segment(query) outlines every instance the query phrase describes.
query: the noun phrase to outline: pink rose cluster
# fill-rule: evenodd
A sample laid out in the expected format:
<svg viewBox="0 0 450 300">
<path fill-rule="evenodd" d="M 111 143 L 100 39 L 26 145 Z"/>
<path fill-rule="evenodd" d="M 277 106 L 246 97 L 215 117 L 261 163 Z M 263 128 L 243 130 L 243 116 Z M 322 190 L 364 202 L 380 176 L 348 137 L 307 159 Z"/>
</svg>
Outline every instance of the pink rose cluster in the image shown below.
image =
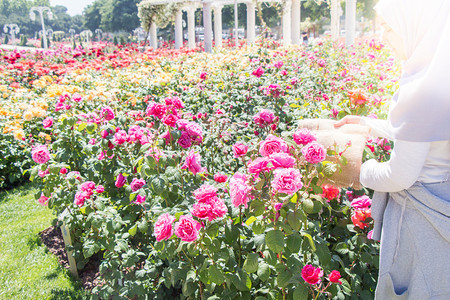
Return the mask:
<svg viewBox="0 0 450 300">
<path fill-rule="evenodd" d="M 82 100 L 82 96 L 77 93 L 74 93 L 71 98 L 69 95 L 70 94 L 64 94 L 59 97 L 58 101 L 55 106 L 55 110 L 56 112 L 62 110 L 68 110 L 72 108 L 72 104 L 68 103 L 69 100 L 71 100 L 75 102 L 79 102 Z"/>
<path fill-rule="evenodd" d="M 280 96 L 284 94 L 284 93 L 281 88 L 278 84 L 270 84 L 269 86 L 262 88 L 265 96 L 271 96 L 275 98 L 279 98 Z"/>
<path fill-rule="evenodd" d="M 321 282 L 321 278 L 324 275 L 322 270 L 318 267 L 317 268 L 313 266 L 308 264 L 303 267 L 301 271 L 301 275 L 304 281 L 311 285 L 315 284 L 319 284 Z M 331 271 L 328 277 L 328 281 L 332 283 L 338 284 L 342 284 L 341 279 L 340 281 L 341 276 L 339 271 L 335 270 Z"/>
<path fill-rule="evenodd" d="M 263 70 L 262 66 L 259 66 L 257 69 L 252 72 L 252 76 L 253 75 L 259 78 L 264 74 L 264 68 Z"/>
<path fill-rule="evenodd" d="M 187 242 L 191 242 L 196 240 L 202 225 L 191 216 L 182 215 L 174 226 L 172 224 L 175 222 L 176 218 L 167 214 L 163 214 L 157 220 L 154 227 L 154 234 L 157 241 L 168 240 L 174 234 L 183 241 Z M 193 206 L 191 211 L 192 215 L 200 219 L 211 221 L 225 216 L 228 210 L 223 200 L 219 199 L 217 195 L 217 188 L 208 184 L 204 184 L 198 189 L 194 191 L 194 195 L 197 201 Z"/>
<path fill-rule="evenodd" d="M 303 147 L 301 151 L 306 161 L 312 164 L 316 164 L 325 160 L 326 156 L 326 150 L 324 146 L 316 142 L 311 142 Z"/>
<path fill-rule="evenodd" d="M 354 226 L 358 227 L 362 229 L 366 228 L 370 226 L 367 222 L 367 218 L 371 218 L 371 209 L 370 207 L 372 203 L 371 199 L 368 196 L 364 195 L 363 196 L 356 198 L 352 200 L 351 205 L 354 209 L 352 213 L 351 219 L 354 225 Z"/>
<path fill-rule="evenodd" d="M 253 115 L 253 120 L 258 127 L 263 128 L 271 125 L 279 121 L 278 120 L 278 119 L 272 111 L 265 109 L 263 109 L 254 116 Z"/>
<path fill-rule="evenodd" d="M 191 211 L 192 215 L 200 219 L 208 219 L 210 222 L 218 218 L 221 218 L 225 216 L 228 210 L 223 200 L 219 199 L 217 195 L 217 188 L 207 184 L 205 184 L 195 191 L 194 190 L 194 195 L 198 202 L 194 204 Z"/>
<path fill-rule="evenodd" d="M 230 196 L 232 202 L 235 207 L 242 205 L 246 208 L 248 207 L 248 202 L 251 197 L 250 193 L 252 188 L 248 185 L 247 180 L 248 179 L 246 175 L 239 172 L 236 172 L 232 177 L 229 184 Z"/>
<path fill-rule="evenodd" d="M 137 125 L 133 125 L 128 129 L 128 133 L 124 130 L 116 128 L 116 132 L 114 135 L 114 144 L 121 145 L 127 142 L 131 144 L 137 142 L 143 145 L 149 143 L 154 137 L 154 136 L 149 129 L 141 127 Z M 109 135 L 107 131 L 102 132 L 102 137 L 105 138 Z"/>
<path fill-rule="evenodd" d="M 182 148 L 186 149 L 190 147 L 194 144 L 198 144 L 202 143 L 203 139 L 203 130 L 201 126 L 197 123 L 192 121 L 188 121 L 184 119 L 180 119 L 176 121 L 177 128 L 181 131 L 181 135 L 179 139 L 178 138 L 178 143 Z M 167 139 L 166 142 L 167 144 Z"/>
<path fill-rule="evenodd" d="M 186 156 L 184 163 L 181 169 L 187 169 L 195 175 L 198 173 L 202 173 L 206 171 L 207 171 L 207 169 L 201 166 L 201 156 L 193 150 L 191 150 Z"/>
<path fill-rule="evenodd" d="M 39 164 L 43 164 L 50 160 L 50 153 L 46 145 L 39 145 L 35 147 L 34 147 L 31 152 L 33 161 Z"/>
<path fill-rule="evenodd" d="M 289 149 L 289 148 L 285 141 L 282 139 L 273 135 L 269 134 L 265 140 L 260 142 L 259 153 L 263 156 L 268 157 L 273 154 L 276 153 L 282 153 L 280 152 L 288 153 Z"/>
<path fill-rule="evenodd" d="M 233 154 L 235 158 L 241 157 L 246 155 L 248 151 L 248 146 L 240 142 L 236 142 L 232 147 Z"/>
<path fill-rule="evenodd" d="M 285 168 L 281 169 L 274 170 L 274 178 L 272 182 L 272 187 L 275 192 L 280 193 L 291 195 L 295 193 L 302 188 L 303 184 L 301 180 L 302 177 L 298 169 L 290 168 Z"/>
<path fill-rule="evenodd" d="M 114 112 L 112 108 L 108 106 L 101 108 L 100 118 L 105 120 L 106 121 L 114 120 L 115 116 Z"/>
<path fill-rule="evenodd" d="M 91 196 L 95 193 L 99 194 L 104 192 L 104 187 L 101 185 L 96 186 L 94 182 L 92 181 L 87 181 L 83 183 L 82 183 L 80 187 L 80 191 L 78 191 L 75 195 L 74 204 L 78 205 L 79 207 L 83 206 L 86 200 L 91 199 Z"/>
<path fill-rule="evenodd" d="M 307 129 L 305 128 L 300 128 L 302 129 L 298 129 L 293 135 L 293 138 L 295 142 L 299 145 L 306 145 L 317 140 L 316 136 Z"/>
<path fill-rule="evenodd" d="M 47 117 L 47 118 L 43 120 L 43 128 L 48 128 L 52 126 L 54 121 L 52 117 Z"/>
</svg>

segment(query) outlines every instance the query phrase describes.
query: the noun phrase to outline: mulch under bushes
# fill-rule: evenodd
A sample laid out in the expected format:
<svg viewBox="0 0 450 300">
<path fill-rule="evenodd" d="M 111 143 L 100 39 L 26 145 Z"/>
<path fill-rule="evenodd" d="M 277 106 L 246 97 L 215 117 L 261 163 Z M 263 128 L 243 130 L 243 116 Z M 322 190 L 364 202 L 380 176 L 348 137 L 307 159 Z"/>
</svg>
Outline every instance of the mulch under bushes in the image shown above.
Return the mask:
<svg viewBox="0 0 450 300">
<path fill-rule="evenodd" d="M 69 263 L 61 230 L 58 227 L 52 226 L 40 232 L 39 235 L 43 244 L 45 244 L 50 252 L 57 256 L 58 261 L 61 265 L 67 269 L 69 269 Z M 94 254 L 89 261 L 82 270 L 78 270 L 79 278 L 81 282 L 84 289 L 89 290 L 100 284 L 99 277 L 99 273 L 100 257 Z"/>
</svg>

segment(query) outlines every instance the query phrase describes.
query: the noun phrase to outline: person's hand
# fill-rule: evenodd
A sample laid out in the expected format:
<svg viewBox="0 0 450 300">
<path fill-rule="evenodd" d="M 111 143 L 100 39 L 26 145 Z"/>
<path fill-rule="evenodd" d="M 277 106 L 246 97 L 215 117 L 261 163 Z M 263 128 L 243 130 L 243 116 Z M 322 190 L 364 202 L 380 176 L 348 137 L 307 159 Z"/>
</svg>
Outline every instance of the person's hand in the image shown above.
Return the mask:
<svg viewBox="0 0 450 300">
<path fill-rule="evenodd" d="M 361 117 L 359 116 L 351 115 L 347 115 L 342 119 L 336 122 L 334 125 L 335 128 L 338 128 L 346 124 L 360 124 L 361 120 Z"/>
</svg>

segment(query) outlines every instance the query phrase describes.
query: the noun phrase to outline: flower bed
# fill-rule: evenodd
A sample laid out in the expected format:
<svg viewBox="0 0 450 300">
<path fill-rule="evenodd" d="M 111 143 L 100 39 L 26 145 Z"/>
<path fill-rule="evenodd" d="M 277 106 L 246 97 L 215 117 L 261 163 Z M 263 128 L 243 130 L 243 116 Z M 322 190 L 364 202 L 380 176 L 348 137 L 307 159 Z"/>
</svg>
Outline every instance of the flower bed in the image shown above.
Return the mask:
<svg viewBox="0 0 450 300">
<path fill-rule="evenodd" d="M 18 145 L 26 145 L 35 164 L 29 172 L 31 180 L 41 182 L 41 191 L 35 198 L 59 214 L 68 209 L 65 221 L 71 229 L 74 255 L 80 269 L 92 255 L 100 253 L 103 258 L 99 268 L 103 284 L 92 291 L 99 297 L 134 298 L 144 294 L 156 299 L 173 296 L 210 299 L 267 298 L 303 299 L 308 295 L 343 299 L 348 296 L 370 297 L 376 285 L 378 245 L 366 237 L 371 228 L 370 200 L 363 191 L 343 190 L 325 184 L 324 180 L 345 163 L 344 149 L 325 149 L 309 131 L 297 129 L 296 121 L 303 118 L 340 118 L 349 113 L 384 116 L 386 112 L 386 98 L 395 88 L 397 66 L 382 46 L 374 42 L 364 43 L 351 51 L 327 41 L 306 49 L 293 47 L 274 50 L 258 47 L 208 54 L 201 52 L 167 50 L 141 53 L 128 49 L 120 49 L 110 55 L 98 48 L 81 54 L 70 52 L 39 62 L 50 69 L 46 74 L 33 74 L 34 78 L 18 88 L 17 81 L 3 83 L 8 93 L 5 99 L 14 99 L 19 105 L 11 106 L 2 101 L 2 109 L 9 112 L 2 127 L 16 135 Z M 388 156 L 387 144 L 374 138 L 367 149 L 365 156 Z M 3 69 L 6 80 L 31 76 L 11 67 L 9 63 Z M 67 63 L 55 67 L 62 58 Z M 39 106 L 43 113 L 33 113 Z"/>
</svg>

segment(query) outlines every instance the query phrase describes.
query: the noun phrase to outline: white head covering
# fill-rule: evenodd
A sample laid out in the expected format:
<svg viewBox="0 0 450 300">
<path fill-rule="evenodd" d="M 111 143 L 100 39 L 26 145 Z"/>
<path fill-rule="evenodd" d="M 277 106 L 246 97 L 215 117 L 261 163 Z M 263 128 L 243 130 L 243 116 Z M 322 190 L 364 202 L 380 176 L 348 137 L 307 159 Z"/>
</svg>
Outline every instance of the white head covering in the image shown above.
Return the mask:
<svg viewBox="0 0 450 300">
<path fill-rule="evenodd" d="M 381 0 L 375 8 L 378 13 L 393 30 L 403 38 L 407 59 L 404 64 L 399 89 L 395 95 L 391 104 L 388 119 L 393 135 L 396 139 L 420 142 L 426 142 L 450 140 L 450 0 Z"/>
</svg>

